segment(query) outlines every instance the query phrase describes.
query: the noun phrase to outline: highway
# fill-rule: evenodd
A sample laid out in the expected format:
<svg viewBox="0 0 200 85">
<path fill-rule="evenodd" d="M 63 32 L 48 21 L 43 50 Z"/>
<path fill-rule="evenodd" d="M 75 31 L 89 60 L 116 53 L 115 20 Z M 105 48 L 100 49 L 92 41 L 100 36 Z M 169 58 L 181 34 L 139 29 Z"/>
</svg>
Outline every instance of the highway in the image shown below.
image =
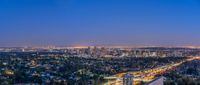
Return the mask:
<svg viewBox="0 0 200 85">
<path fill-rule="evenodd" d="M 196 57 L 190 57 L 187 59 L 183 61 L 179 62 L 166 65 L 156 68 L 143 70 L 141 71 L 127 72 L 123 73 L 119 73 L 110 77 L 115 78 L 117 79 L 114 81 L 110 81 L 104 84 L 105 85 L 123 85 L 123 75 L 128 73 L 129 74 L 135 75 L 134 76 L 134 84 L 139 84 L 136 82 L 145 81 L 143 82 L 148 82 L 154 80 L 156 77 L 156 75 L 160 75 L 165 73 L 168 72 L 169 72 L 176 69 L 176 68 L 186 62 L 188 62 L 194 60 L 198 60 L 196 59 L 200 60 L 200 56 Z"/>
</svg>

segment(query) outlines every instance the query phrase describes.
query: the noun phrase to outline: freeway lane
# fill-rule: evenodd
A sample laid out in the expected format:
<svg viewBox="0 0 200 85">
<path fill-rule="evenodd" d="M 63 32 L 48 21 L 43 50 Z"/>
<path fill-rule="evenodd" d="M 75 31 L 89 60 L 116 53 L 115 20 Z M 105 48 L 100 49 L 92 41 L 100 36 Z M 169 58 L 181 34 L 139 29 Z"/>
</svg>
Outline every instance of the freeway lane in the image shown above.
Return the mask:
<svg viewBox="0 0 200 85">
<path fill-rule="evenodd" d="M 156 68 L 146 70 L 142 71 L 129 72 L 123 73 L 119 73 L 115 75 L 111 76 L 114 77 L 118 80 L 114 81 L 108 82 L 105 84 L 103 85 L 122 85 L 123 79 L 123 75 L 129 73 L 127 74 L 132 74 L 136 77 L 134 77 L 134 84 L 136 84 L 135 82 L 144 81 L 144 82 L 148 82 L 154 80 L 156 77 L 156 75 L 164 74 L 165 73 L 171 71 L 175 69 L 179 66 L 186 62 L 188 62 L 194 60 L 198 60 L 196 59 L 200 60 L 200 56 L 196 56 L 198 57 L 190 57 L 187 59 L 183 61 L 175 63 L 170 64 Z"/>
</svg>

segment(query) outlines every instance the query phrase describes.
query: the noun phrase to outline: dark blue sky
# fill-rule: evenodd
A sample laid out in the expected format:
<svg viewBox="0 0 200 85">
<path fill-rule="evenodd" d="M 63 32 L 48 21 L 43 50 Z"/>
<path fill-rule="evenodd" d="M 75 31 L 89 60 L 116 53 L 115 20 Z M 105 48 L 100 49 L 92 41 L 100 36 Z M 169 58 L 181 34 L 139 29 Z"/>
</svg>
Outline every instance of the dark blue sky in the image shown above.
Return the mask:
<svg viewBox="0 0 200 85">
<path fill-rule="evenodd" d="M 24 46 L 59 45 L 63 46 L 68 45 L 117 45 L 146 46 L 170 46 L 193 45 L 200 45 L 200 0 L 0 0 L 0 46 Z"/>
</svg>

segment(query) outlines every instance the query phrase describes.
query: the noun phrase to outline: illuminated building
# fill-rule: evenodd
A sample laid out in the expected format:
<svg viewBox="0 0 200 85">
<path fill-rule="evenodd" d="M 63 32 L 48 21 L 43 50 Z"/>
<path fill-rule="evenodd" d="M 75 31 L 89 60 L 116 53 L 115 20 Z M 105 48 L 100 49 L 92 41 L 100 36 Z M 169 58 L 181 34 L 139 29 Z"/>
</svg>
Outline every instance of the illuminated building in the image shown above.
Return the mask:
<svg viewBox="0 0 200 85">
<path fill-rule="evenodd" d="M 123 78 L 123 85 L 133 85 L 133 75 L 129 74 L 125 74 Z"/>
</svg>

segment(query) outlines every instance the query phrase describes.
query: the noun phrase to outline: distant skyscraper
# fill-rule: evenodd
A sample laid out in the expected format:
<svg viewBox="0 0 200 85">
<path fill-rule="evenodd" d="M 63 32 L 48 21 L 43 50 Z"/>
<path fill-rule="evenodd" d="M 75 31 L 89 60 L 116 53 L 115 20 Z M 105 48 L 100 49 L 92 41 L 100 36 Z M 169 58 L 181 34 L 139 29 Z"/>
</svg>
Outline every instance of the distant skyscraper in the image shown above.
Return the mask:
<svg viewBox="0 0 200 85">
<path fill-rule="evenodd" d="M 129 74 L 125 74 L 123 80 L 123 85 L 133 85 L 133 75 Z"/>
</svg>

